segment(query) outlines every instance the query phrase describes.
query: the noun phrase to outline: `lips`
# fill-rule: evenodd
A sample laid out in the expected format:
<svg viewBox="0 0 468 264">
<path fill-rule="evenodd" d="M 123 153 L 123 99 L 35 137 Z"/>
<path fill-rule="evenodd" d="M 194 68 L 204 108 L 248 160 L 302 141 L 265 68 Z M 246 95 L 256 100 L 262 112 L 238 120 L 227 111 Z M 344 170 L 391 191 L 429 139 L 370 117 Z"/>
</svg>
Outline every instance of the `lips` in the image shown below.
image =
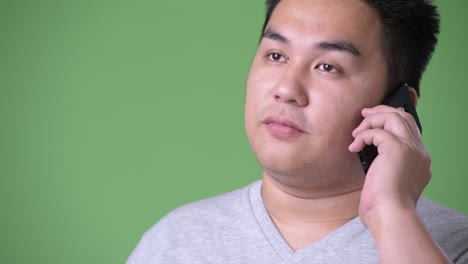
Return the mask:
<svg viewBox="0 0 468 264">
<path fill-rule="evenodd" d="M 268 131 L 274 136 L 280 138 L 292 138 L 297 137 L 306 133 L 302 127 L 298 123 L 291 119 L 287 118 L 280 117 L 274 116 L 270 116 L 266 118 L 262 121 L 266 126 Z"/>
</svg>

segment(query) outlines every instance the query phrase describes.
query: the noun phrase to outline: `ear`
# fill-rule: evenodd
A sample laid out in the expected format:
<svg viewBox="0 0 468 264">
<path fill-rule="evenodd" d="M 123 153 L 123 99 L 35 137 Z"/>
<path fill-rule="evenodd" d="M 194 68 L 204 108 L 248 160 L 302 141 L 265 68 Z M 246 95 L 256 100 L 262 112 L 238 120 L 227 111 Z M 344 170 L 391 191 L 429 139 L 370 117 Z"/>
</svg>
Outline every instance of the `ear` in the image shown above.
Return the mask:
<svg viewBox="0 0 468 264">
<path fill-rule="evenodd" d="M 408 86 L 408 91 L 409 89 L 410 96 L 415 107 L 416 108 L 418 101 L 418 96 L 416 90 L 412 87 Z"/>
</svg>

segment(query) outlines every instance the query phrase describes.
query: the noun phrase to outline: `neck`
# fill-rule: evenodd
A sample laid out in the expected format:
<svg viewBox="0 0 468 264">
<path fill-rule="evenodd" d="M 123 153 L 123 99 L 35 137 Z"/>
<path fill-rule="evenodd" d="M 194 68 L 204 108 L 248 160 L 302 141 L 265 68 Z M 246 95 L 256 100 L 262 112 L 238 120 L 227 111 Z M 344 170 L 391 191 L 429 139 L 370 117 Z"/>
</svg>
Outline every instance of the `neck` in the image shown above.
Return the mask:
<svg viewBox="0 0 468 264">
<path fill-rule="evenodd" d="M 334 231 L 357 216 L 361 191 L 360 187 L 349 188 L 349 190 L 335 191 L 322 191 L 305 195 L 301 189 L 297 192 L 281 185 L 266 174 L 264 174 L 263 181 L 262 194 L 265 206 L 271 218 L 283 237 L 294 250 L 298 250 L 318 240 Z"/>
<path fill-rule="evenodd" d="M 302 190 L 295 192 L 288 187 L 284 187 L 264 173 L 263 180 L 262 194 L 266 207 L 269 212 L 285 216 L 289 218 L 311 222 L 331 222 L 351 219 L 357 216 L 361 190 L 362 185 L 351 187 L 347 190 L 343 190 L 339 192 L 335 190 L 312 193 L 305 195 Z"/>
</svg>

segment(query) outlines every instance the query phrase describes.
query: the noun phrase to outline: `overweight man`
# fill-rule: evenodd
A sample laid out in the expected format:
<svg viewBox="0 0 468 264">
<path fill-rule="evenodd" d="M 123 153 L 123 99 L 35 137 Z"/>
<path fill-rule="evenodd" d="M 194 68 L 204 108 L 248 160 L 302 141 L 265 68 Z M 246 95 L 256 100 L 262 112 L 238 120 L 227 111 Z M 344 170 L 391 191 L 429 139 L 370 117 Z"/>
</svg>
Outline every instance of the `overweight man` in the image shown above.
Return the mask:
<svg viewBox="0 0 468 264">
<path fill-rule="evenodd" d="M 246 187 L 217 197 L 189 204 L 173 211 L 163 218 L 145 234 L 126 263 L 305 263 L 468 263 L 468 217 L 453 210 L 420 197 L 431 176 L 430 165 L 431 159 L 422 142 L 420 131 L 413 117 L 403 109 L 383 105 L 384 98 L 405 82 L 413 105 L 417 105 L 422 74 L 436 45 L 439 26 L 437 10 L 430 1 L 418 0 L 268 0 L 266 17 L 260 42 L 247 79 L 245 106 L 245 128 L 252 149 L 263 170 L 262 178 Z M 358 154 L 367 145 L 376 146 L 378 154 L 365 174 Z"/>
</svg>

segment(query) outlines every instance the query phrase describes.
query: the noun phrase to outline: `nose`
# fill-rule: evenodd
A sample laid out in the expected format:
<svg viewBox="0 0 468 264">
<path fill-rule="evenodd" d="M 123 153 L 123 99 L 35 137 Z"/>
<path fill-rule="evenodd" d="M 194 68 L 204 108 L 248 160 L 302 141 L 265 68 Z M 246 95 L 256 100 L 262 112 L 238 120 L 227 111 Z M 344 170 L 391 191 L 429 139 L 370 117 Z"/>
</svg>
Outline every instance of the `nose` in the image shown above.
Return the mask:
<svg viewBox="0 0 468 264">
<path fill-rule="evenodd" d="M 289 71 L 287 75 L 284 76 L 276 85 L 273 91 L 273 95 L 276 101 L 291 104 L 302 107 L 308 105 L 308 96 L 306 88 L 298 73 L 294 71 Z"/>
</svg>

